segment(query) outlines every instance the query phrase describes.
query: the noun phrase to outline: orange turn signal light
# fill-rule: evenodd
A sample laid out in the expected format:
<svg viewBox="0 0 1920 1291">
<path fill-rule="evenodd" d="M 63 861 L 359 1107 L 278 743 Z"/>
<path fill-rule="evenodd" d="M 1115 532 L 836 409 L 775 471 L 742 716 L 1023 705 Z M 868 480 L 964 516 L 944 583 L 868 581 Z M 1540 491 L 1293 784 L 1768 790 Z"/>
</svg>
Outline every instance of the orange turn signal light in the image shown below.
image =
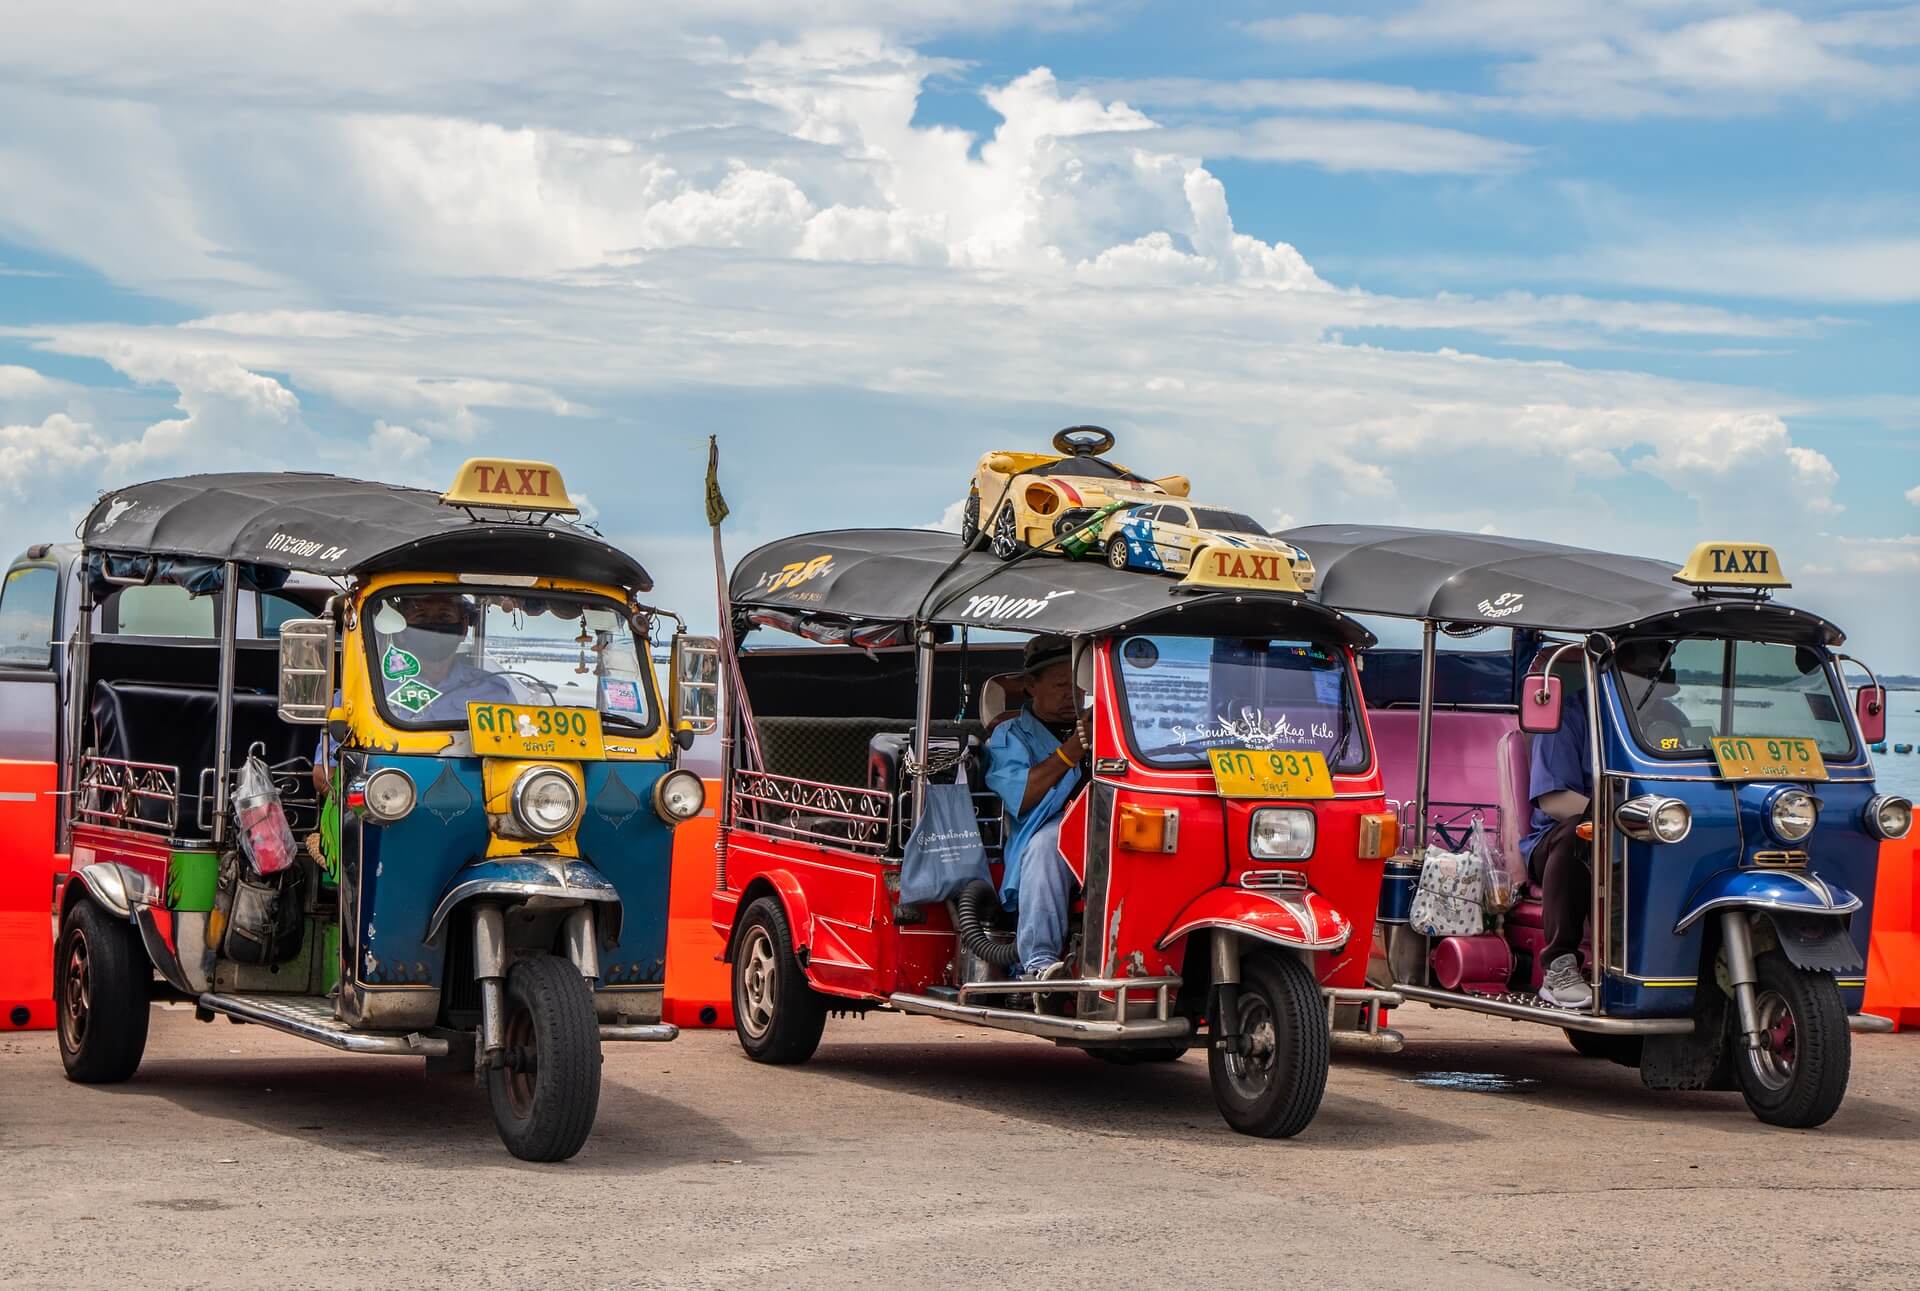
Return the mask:
<svg viewBox="0 0 1920 1291">
<path fill-rule="evenodd" d="M 1145 852 L 1171 853 L 1177 851 L 1179 814 L 1176 808 L 1151 807 L 1128 803 L 1121 806 L 1119 814 L 1118 843 L 1124 849 Z"/>
<path fill-rule="evenodd" d="M 1594 836 L 1594 827 L 1592 821 L 1583 821 L 1576 828 L 1576 835 L 1580 840 L 1591 842 Z"/>
<path fill-rule="evenodd" d="M 1357 850 L 1360 859 L 1383 859 L 1397 853 L 1399 845 L 1399 822 L 1395 815 L 1388 813 L 1368 813 L 1360 816 Z"/>
</svg>

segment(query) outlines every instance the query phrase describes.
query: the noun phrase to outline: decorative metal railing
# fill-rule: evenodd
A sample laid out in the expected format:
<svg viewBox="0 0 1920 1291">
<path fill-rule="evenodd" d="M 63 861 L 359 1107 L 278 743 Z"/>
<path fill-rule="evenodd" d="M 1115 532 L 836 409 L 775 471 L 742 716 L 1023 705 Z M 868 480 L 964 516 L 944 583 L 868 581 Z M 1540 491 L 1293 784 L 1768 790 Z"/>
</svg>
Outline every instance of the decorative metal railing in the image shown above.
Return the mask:
<svg viewBox="0 0 1920 1291">
<path fill-rule="evenodd" d="M 82 758 L 75 812 L 78 818 L 91 823 L 148 832 L 170 837 L 177 832 L 179 800 L 179 768 L 171 765 L 147 763 L 89 755 Z"/>
<path fill-rule="evenodd" d="M 736 825 L 760 832 L 884 856 L 890 845 L 892 829 L 890 796 L 885 792 L 817 782 L 760 771 L 736 770 L 732 778 L 733 817 Z"/>
</svg>

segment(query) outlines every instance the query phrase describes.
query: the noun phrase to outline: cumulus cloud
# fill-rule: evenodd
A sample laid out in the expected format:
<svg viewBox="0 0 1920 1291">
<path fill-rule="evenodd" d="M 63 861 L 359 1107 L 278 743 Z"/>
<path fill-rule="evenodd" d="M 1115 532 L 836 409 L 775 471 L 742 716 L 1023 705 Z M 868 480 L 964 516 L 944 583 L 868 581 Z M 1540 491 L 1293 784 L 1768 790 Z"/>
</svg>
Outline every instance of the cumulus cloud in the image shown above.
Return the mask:
<svg viewBox="0 0 1920 1291">
<path fill-rule="evenodd" d="M 1920 486 L 1916 486 L 1907 490 L 1904 495 L 1907 501 L 1916 506 L 1920 506 Z"/>
<path fill-rule="evenodd" d="M 92 427 L 61 413 L 52 414 L 37 425 L 0 425 L 0 489 L 15 499 L 23 498 L 103 460 L 106 450 Z"/>
</svg>

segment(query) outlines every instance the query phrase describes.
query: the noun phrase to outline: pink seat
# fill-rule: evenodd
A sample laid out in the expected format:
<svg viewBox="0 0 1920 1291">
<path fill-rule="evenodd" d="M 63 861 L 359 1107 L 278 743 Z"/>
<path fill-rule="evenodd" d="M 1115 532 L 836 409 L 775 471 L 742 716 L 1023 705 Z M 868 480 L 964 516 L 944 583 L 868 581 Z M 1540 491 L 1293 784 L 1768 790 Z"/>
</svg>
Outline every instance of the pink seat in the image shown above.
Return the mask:
<svg viewBox="0 0 1920 1291">
<path fill-rule="evenodd" d="M 1500 831 L 1507 814 L 1501 791 L 1500 743 L 1505 736 L 1518 735 L 1517 716 L 1508 713 L 1440 710 L 1433 715 L 1430 799 L 1433 805 L 1429 813 L 1429 820 L 1451 821 L 1463 816 L 1462 806 L 1479 808 L 1488 828 Z M 1370 709 L 1369 716 L 1388 798 L 1410 803 L 1417 797 L 1418 713 L 1414 709 Z M 1521 813 L 1519 828 L 1523 834 L 1527 815 Z M 1523 776 L 1525 748 L 1521 746 Z"/>
</svg>

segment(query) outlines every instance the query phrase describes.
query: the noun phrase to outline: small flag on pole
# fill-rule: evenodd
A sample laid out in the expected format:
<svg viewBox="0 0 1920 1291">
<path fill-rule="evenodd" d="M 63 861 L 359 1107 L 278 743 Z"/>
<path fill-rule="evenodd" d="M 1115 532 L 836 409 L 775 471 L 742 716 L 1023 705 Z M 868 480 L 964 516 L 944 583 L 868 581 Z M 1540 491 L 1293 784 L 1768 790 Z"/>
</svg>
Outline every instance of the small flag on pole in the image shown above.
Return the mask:
<svg viewBox="0 0 1920 1291">
<path fill-rule="evenodd" d="M 706 491 L 705 498 L 706 513 L 710 526 L 718 528 L 730 512 L 719 485 L 717 471 L 718 461 L 717 436 L 709 436 L 709 458 L 705 486 Z"/>
</svg>

